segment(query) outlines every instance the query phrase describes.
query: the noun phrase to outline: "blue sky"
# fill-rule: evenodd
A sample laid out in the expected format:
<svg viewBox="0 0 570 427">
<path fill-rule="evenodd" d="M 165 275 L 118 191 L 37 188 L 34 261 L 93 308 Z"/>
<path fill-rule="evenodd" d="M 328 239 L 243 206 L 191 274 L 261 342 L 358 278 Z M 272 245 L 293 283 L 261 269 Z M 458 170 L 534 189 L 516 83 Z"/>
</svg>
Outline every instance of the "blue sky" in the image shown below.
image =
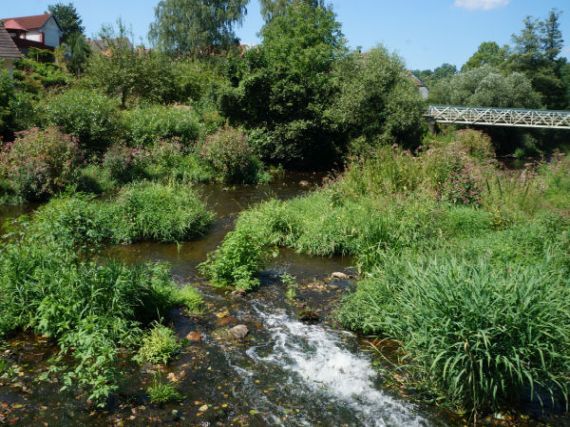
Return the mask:
<svg viewBox="0 0 570 427">
<path fill-rule="evenodd" d="M 409 68 L 432 68 L 446 62 L 461 66 L 483 41 L 496 41 L 501 44 L 509 43 L 512 34 L 519 31 L 525 16 L 544 17 L 552 7 L 562 11 L 562 29 L 567 41 L 564 55 L 570 58 L 570 0 L 331 0 L 346 37 L 351 47 L 361 46 L 366 49 L 382 43 L 391 50 L 398 52 L 405 60 Z M 74 3 L 83 18 L 88 35 L 96 34 L 102 25 L 115 22 L 119 17 L 131 26 L 137 40 L 146 38 L 148 27 L 154 16 L 154 8 L 159 0 L 75 0 Z M 7 17 L 43 13 L 55 0 L 20 0 L 16 1 L 0 0 L 0 17 Z M 245 44 L 254 44 L 259 41 L 257 34 L 262 24 L 257 0 L 251 0 L 247 17 L 237 32 Z"/>
</svg>

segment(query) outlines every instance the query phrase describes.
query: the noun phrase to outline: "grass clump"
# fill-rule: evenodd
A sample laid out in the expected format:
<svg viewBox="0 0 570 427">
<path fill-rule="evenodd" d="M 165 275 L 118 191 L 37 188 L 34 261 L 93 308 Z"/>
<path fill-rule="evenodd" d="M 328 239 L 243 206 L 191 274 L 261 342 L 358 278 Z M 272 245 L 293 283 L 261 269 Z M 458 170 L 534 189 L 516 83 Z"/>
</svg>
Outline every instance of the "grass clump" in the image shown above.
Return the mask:
<svg viewBox="0 0 570 427">
<path fill-rule="evenodd" d="M 204 233 L 214 218 L 191 188 L 187 186 L 173 184 L 169 185 L 142 182 L 130 185 L 122 189 L 110 207 L 118 218 L 117 225 L 114 230 L 115 240 L 124 243 L 128 243 L 139 240 L 153 240 L 165 242 L 182 241 L 198 236 Z"/>
<path fill-rule="evenodd" d="M 174 298 L 177 303 L 183 305 L 186 310 L 191 314 L 201 314 L 204 310 L 205 303 L 202 294 L 198 290 L 193 287 L 188 285 L 177 289 L 174 294 Z"/>
<path fill-rule="evenodd" d="M 483 412 L 501 410 L 508 406 L 516 406 L 517 402 L 529 395 L 536 400 L 567 398 L 568 392 L 567 376 L 570 369 L 570 357 L 567 351 L 570 341 L 570 327 L 567 305 L 570 290 L 567 271 L 555 268 L 549 259 L 530 265 L 493 265 L 486 256 L 473 259 L 455 257 L 449 252 L 437 257 L 417 256 L 411 259 L 394 258 L 361 284 L 356 293 L 347 299 L 340 312 L 341 321 L 352 329 L 399 340 L 406 359 L 413 362 L 411 373 L 416 381 L 435 389 L 435 393 L 446 398 L 446 405 L 463 408 L 473 415 Z"/>
<path fill-rule="evenodd" d="M 167 364 L 181 348 L 181 346 L 172 330 L 165 326 L 157 323 L 142 339 L 142 344 L 134 360 L 140 363 L 163 364 Z"/>
<path fill-rule="evenodd" d="M 99 201 L 87 196 L 79 195 L 54 199 L 36 212 L 31 226 L 45 238 L 57 241 L 60 245 L 83 246 L 94 246 L 110 243 L 124 244 L 144 240 L 171 242 L 186 240 L 203 234 L 214 218 L 190 187 L 179 184 L 165 184 L 142 182 L 129 185 L 122 188 L 114 199 Z"/>
<path fill-rule="evenodd" d="M 154 379 L 153 383 L 148 387 L 147 392 L 149 396 L 151 403 L 156 404 L 165 404 L 171 402 L 175 402 L 180 401 L 184 398 L 179 391 L 172 385 L 168 383 L 164 383 L 157 381 L 159 380 Z"/>
</svg>

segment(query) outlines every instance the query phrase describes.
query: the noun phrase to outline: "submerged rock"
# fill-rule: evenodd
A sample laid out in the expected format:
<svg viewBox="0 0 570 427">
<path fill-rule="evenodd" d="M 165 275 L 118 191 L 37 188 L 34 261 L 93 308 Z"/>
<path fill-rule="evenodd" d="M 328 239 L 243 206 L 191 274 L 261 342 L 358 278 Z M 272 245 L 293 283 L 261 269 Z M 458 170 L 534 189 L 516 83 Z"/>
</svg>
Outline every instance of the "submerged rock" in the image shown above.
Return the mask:
<svg viewBox="0 0 570 427">
<path fill-rule="evenodd" d="M 186 339 L 191 342 L 198 342 L 202 341 L 202 335 L 200 332 L 196 331 L 192 331 L 186 335 Z"/>
<path fill-rule="evenodd" d="M 301 322 L 308 323 L 319 323 L 321 319 L 321 317 L 317 312 L 307 308 L 304 308 L 299 314 L 299 319 Z"/>
<path fill-rule="evenodd" d="M 230 335 L 234 338 L 239 340 L 243 340 L 248 334 L 249 330 L 246 325 L 237 325 L 229 330 Z"/>
<path fill-rule="evenodd" d="M 350 276 L 342 272 L 333 272 L 331 276 L 332 279 L 345 280 L 349 280 L 350 278 Z"/>
</svg>

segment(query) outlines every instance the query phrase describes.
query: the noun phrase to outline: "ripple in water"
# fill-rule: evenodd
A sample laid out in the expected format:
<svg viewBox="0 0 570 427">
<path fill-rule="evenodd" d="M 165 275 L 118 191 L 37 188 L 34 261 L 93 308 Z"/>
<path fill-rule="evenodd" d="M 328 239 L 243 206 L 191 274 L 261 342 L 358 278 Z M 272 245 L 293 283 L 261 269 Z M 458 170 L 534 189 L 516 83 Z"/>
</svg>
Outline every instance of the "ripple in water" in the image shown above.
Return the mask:
<svg viewBox="0 0 570 427">
<path fill-rule="evenodd" d="M 349 412 L 353 419 L 350 425 L 379 426 L 428 426 L 428 421 L 418 415 L 413 405 L 403 403 L 383 392 L 375 387 L 376 374 L 370 360 L 364 355 L 354 353 L 347 349 L 339 333 L 328 329 L 320 325 L 311 325 L 305 324 L 288 316 L 285 311 L 272 311 L 266 307 L 256 307 L 257 312 L 271 338 L 269 346 L 253 347 L 246 351 L 248 355 L 256 364 L 264 364 L 289 373 L 287 383 L 295 383 L 295 387 L 304 388 L 310 395 L 308 400 L 334 402 Z"/>
</svg>

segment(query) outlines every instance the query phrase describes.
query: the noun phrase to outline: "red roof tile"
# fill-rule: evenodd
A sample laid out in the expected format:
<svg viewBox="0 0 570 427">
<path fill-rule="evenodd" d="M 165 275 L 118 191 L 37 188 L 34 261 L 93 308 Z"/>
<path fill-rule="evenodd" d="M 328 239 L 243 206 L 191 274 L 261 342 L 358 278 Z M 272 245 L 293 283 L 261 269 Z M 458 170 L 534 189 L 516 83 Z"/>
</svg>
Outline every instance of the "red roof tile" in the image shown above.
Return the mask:
<svg viewBox="0 0 570 427">
<path fill-rule="evenodd" d="M 44 26 L 44 24 L 48 21 L 51 16 L 49 13 L 45 13 L 41 15 L 28 16 L 24 17 L 4 18 L 3 21 L 14 21 L 22 27 L 28 31 L 32 30 L 36 30 Z"/>
</svg>

